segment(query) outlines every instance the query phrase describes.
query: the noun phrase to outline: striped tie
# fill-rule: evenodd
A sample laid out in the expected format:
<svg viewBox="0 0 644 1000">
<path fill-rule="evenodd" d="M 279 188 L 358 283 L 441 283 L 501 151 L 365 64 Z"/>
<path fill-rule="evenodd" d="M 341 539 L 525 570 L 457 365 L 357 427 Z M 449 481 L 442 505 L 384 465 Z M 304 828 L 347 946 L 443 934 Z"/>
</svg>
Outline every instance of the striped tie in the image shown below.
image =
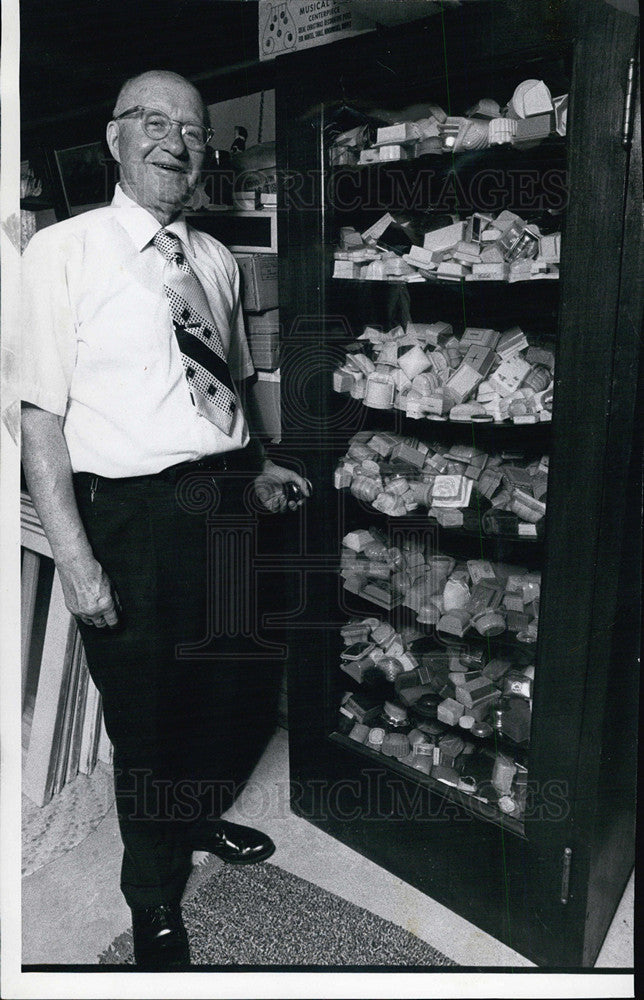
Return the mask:
<svg viewBox="0 0 644 1000">
<path fill-rule="evenodd" d="M 202 287 L 184 254 L 178 236 L 161 228 L 153 238 L 152 243 L 165 258 L 164 275 L 164 288 L 169 304 L 173 325 L 193 403 L 198 412 L 229 436 L 237 402 L 236 391 L 228 368 L 224 347 Z"/>
</svg>

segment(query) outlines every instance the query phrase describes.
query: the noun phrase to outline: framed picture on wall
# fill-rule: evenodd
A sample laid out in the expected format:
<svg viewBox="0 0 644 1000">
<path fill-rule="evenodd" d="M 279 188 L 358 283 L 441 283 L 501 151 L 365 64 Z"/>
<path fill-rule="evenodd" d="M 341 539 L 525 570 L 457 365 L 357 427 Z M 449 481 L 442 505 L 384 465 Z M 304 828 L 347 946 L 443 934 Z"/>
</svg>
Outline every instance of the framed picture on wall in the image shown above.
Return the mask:
<svg viewBox="0 0 644 1000">
<path fill-rule="evenodd" d="M 107 152 L 103 142 L 99 141 L 83 145 L 54 151 L 55 159 L 69 216 L 77 215 L 94 208 L 105 206 L 111 202 L 118 166 Z"/>
</svg>

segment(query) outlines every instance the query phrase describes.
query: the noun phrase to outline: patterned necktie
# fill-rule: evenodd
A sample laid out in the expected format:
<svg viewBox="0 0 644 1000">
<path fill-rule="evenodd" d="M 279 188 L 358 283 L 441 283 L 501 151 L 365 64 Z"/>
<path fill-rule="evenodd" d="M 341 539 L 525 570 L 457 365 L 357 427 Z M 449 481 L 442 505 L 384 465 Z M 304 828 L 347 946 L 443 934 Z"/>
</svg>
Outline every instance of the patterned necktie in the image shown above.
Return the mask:
<svg viewBox="0 0 644 1000">
<path fill-rule="evenodd" d="M 153 238 L 152 242 L 166 260 L 164 271 L 164 289 L 169 303 L 171 315 L 192 400 L 198 412 L 229 436 L 237 401 L 234 385 L 227 364 L 225 351 L 203 289 L 184 254 L 178 236 L 161 228 Z"/>
</svg>

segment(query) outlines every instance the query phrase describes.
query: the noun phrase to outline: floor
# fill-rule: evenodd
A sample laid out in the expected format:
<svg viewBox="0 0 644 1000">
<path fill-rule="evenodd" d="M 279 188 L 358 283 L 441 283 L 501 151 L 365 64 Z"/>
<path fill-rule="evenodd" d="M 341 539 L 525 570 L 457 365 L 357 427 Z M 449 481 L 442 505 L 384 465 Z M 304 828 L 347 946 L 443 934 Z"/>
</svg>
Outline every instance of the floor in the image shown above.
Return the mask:
<svg viewBox="0 0 644 1000">
<path fill-rule="evenodd" d="M 527 959 L 290 812 L 288 804 L 288 735 L 281 728 L 271 740 L 246 790 L 227 816 L 238 822 L 259 826 L 272 836 L 278 846 L 272 862 L 413 932 L 462 966 L 500 966 L 516 969 L 533 965 Z M 23 963 L 91 964 L 118 934 L 130 926 L 130 914 L 119 892 L 120 840 L 113 806 L 98 825 L 74 848 L 23 879 Z M 632 875 L 595 967 L 633 968 L 633 914 L 634 892 Z"/>
</svg>

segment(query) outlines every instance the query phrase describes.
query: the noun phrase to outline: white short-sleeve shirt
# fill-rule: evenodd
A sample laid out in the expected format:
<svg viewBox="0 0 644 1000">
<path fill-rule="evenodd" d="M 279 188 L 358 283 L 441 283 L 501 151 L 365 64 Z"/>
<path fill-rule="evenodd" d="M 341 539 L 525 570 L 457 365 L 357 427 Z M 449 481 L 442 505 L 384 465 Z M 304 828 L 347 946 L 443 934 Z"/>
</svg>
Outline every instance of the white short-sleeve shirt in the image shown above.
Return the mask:
<svg viewBox="0 0 644 1000">
<path fill-rule="evenodd" d="M 112 478 L 154 473 L 171 465 L 237 449 L 247 445 L 250 433 L 240 404 L 236 409 L 230 436 L 199 415 L 191 400 L 163 286 L 164 258 L 150 242 L 161 224 L 117 186 L 112 204 L 57 224 L 34 235 L 24 254 L 22 273 L 22 400 L 64 417 L 63 430 L 74 471 L 87 471 Z M 223 244 L 177 219 L 166 227 L 179 237 L 192 267 L 202 284 L 225 348 L 232 377 L 238 381 L 254 373 L 240 309 L 238 265 Z"/>
</svg>

